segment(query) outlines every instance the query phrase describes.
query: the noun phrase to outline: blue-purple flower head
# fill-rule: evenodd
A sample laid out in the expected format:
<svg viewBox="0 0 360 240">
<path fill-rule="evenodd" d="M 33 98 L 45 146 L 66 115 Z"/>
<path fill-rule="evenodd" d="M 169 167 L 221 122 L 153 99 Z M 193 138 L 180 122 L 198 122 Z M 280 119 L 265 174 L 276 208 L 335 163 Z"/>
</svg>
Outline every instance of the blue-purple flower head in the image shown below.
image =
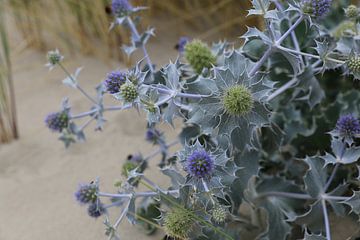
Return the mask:
<svg viewBox="0 0 360 240">
<path fill-rule="evenodd" d="M 113 71 L 109 73 L 108 74 L 104 82 L 106 89 L 109 93 L 114 94 L 120 92 L 120 89 L 122 85 L 126 82 L 126 73 L 119 71 Z"/>
<path fill-rule="evenodd" d="M 90 217 L 97 218 L 104 214 L 105 212 L 106 214 L 106 209 L 102 203 L 100 202 L 97 202 L 90 204 L 88 208 L 88 214 Z"/>
<path fill-rule="evenodd" d="M 189 38 L 187 37 L 180 37 L 178 42 L 176 46 L 176 49 L 180 52 L 178 53 L 183 53 L 185 50 L 185 45 L 189 42 Z"/>
<path fill-rule="evenodd" d="M 214 161 L 211 155 L 210 155 L 204 150 L 195 150 L 187 159 L 187 165 L 186 169 L 189 174 L 194 177 L 203 178 L 207 178 L 211 176 L 214 170 Z"/>
<path fill-rule="evenodd" d="M 317 18 L 320 18 L 326 15 L 330 10 L 332 2 L 332 0 L 302 0 L 302 5 L 304 13 L 306 13 L 311 15 Z"/>
<path fill-rule="evenodd" d="M 97 199 L 97 193 L 99 189 L 97 184 L 91 183 L 89 184 L 84 184 L 80 185 L 78 189 L 75 193 L 76 200 L 81 203 L 84 204 L 91 203 L 95 203 Z"/>
<path fill-rule="evenodd" d="M 358 119 L 356 118 L 351 114 L 346 114 L 348 115 L 344 115 L 339 118 L 336 124 L 336 129 L 335 129 L 339 134 L 340 138 L 341 137 L 351 138 L 358 134 L 360 134 L 360 123 Z"/>
<path fill-rule="evenodd" d="M 61 132 L 62 130 L 67 128 L 70 120 L 70 118 L 67 112 L 68 111 L 64 111 L 60 112 L 50 113 L 50 114 L 46 116 L 45 121 L 46 126 L 53 131 L 56 131 Z"/>
<path fill-rule="evenodd" d="M 158 143 L 162 136 L 162 133 L 156 129 L 154 128 L 148 128 L 146 132 L 145 139 L 149 142 L 156 144 Z"/>
<path fill-rule="evenodd" d="M 112 10 L 113 14 L 119 17 L 121 17 L 128 14 L 133 8 L 132 7 L 128 0 L 112 0 Z"/>
</svg>

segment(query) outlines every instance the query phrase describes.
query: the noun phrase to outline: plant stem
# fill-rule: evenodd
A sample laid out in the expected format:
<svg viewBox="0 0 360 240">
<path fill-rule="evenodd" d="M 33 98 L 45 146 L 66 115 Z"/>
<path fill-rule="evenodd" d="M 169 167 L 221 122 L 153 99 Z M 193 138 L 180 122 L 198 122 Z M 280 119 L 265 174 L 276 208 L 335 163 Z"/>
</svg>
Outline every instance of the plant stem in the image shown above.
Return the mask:
<svg viewBox="0 0 360 240">
<path fill-rule="evenodd" d="M 331 240 L 330 221 L 329 223 L 329 221 L 328 214 L 326 206 L 326 202 L 323 198 L 321 201 L 323 213 L 324 219 L 325 228 L 326 232 L 326 238 L 327 240 Z"/>
<path fill-rule="evenodd" d="M 92 102 L 96 105 L 98 105 L 97 101 L 94 99 L 83 89 L 82 88 L 78 83 L 76 83 L 75 79 L 73 77 L 65 67 L 60 63 L 57 64 L 60 66 L 60 67 L 65 73 L 72 81 L 75 85 L 78 90 L 86 97 Z"/>
<path fill-rule="evenodd" d="M 291 26 L 290 27 L 283 35 L 283 36 L 278 39 L 275 44 L 275 46 L 279 46 L 289 35 L 290 34 L 294 31 L 297 26 L 302 22 L 305 17 L 304 15 L 301 15 L 295 23 Z"/>
<path fill-rule="evenodd" d="M 271 196 L 284 197 L 300 199 L 305 199 L 309 200 L 314 199 L 314 198 L 307 194 L 296 193 L 282 192 L 278 192 L 275 191 L 271 192 L 267 192 L 259 194 L 258 197 L 259 198 Z"/>
<path fill-rule="evenodd" d="M 130 199 L 129 199 L 125 207 L 123 208 L 121 213 L 119 217 L 113 226 L 114 229 L 117 229 L 118 225 L 119 225 L 126 214 L 130 205 L 131 201 Z"/>
<path fill-rule="evenodd" d="M 250 76 L 256 75 L 255 74 L 265 62 L 272 53 L 273 50 L 272 46 L 270 46 L 259 61 L 258 61 L 249 73 L 249 77 Z"/>
<path fill-rule="evenodd" d="M 136 40 L 140 40 L 140 36 L 135 25 L 130 17 L 127 17 L 127 22 L 130 29 L 136 39 Z M 142 48 L 144 55 L 145 58 L 149 67 L 150 72 L 153 73 L 154 71 L 153 65 L 149 56 L 146 48 L 145 45 L 142 44 L 141 48 Z"/>
<path fill-rule="evenodd" d="M 324 192 L 326 192 L 330 186 L 335 176 L 340 165 L 339 163 L 336 163 L 334 168 L 329 178 L 324 187 Z"/>
<path fill-rule="evenodd" d="M 296 54 L 305 56 L 317 59 L 320 59 L 321 61 L 321 57 L 317 55 L 301 52 L 297 50 L 295 50 L 281 46 L 280 45 L 276 47 L 278 48 L 278 49 L 289 52 Z M 327 60 L 337 63 L 342 64 L 346 63 L 344 61 L 332 58 L 328 58 L 330 57 L 326 58 Z"/>
<path fill-rule="evenodd" d="M 133 198 L 144 197 L 153 197 L 158 195 L 160 193 L 153 191 L 150 191 L 146 192 L 129 193 L 117 194 L 113 194 L 109 193 L 99 192 L 96 194 L 100 197 L 105 197 L 122 198 L 130 198 L 135 197 Z M 174 195 L 178 195 L 179 194 L 179 190 L 168 190 L 170 191 L 165 191 L 166 194 Z"/>
<path fill-rule="evenodd" d="M 298 80 L 296 77 L 294 78 L 288 82 L 286 83 L 271 94 L 267 99 L 267 101 L 270 101 L 276 97 L 281 94 L 285 91 L 290 88 L 295 84 L 296 84 Z"/>
<path fill-rule="evenodd" d="M 152 158 L 162 152 L 162 149 L 157 149 L 159 150 L 156 150 L 148 155 L 148 156 L 144 158 L 144 160 L 148 160 Z M 171 142 L 168 144 L 164 146 L 167 148 L 169 148 L 179 143 L 179 140 L 175 140 Z"/>
</svg>

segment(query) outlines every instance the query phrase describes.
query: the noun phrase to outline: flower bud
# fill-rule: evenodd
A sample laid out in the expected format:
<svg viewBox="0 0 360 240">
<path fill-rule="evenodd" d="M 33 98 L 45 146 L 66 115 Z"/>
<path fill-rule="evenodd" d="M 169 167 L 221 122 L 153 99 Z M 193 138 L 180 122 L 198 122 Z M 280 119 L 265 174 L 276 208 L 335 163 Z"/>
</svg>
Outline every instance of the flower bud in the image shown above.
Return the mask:
<svg viewBox="0 0 360 240">
<path fill-rule="evenodd" d="M 352 19 L 356 19 L 359 15 L 359 10 L 357 6 L 353 5 L 349 5 L 345 10 L 345 13 L 348 18 Z"/>
<path fill-rule="evenodd" d="M 97 218 L 104 214 L 105 212 L 106 214 L 106 209 L 102 203 L 100 202 L 97 202 L 90 204 L 88 208 L 88 214 L 90 217 Z"/>
</svg>

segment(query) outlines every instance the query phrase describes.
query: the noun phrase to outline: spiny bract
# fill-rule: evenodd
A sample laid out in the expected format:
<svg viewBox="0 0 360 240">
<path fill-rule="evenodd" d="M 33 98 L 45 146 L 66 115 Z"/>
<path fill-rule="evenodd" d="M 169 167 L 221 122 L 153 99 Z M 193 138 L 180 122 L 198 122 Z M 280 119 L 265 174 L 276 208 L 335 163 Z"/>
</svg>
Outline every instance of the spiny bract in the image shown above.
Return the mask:
<svg viewBox="0 0 360 240">
<path fill-rule="evenodd" d="M 246 114 L 250 112 L 253 107 L 254 103 L 254 101 L 251 93 L 245 86 L 241 85 L 235 85 L 237 86 L 230 87 L 226 92 L 223 97 L 223 102 L 225 111 L 229 114 L 232 115 L 237 116 L 241 116 Z"/>
<path fill-rule="evenodd" d="M 206 44 L 199 40 L 194 40 L 191 42 L 186 44 L 185 47 L 185 57 L 186 59 L 192 67 L 197 74 L 200 74 L 204 68 L 209 68 L 216 63 L 216 58 L 212 53 L 210 49 Z"/>
<path fill-rule="evenodd" d="M 194 220 L 191 214 L 188 210 L 179 208 L 175 208 L 172 212 L 166 214 L 164 218 L 164 222 L 165 232 L 170 236 L 176 239 L 181 238 L 186 239 L 192 228 L 194 224 Z"/>
</svg>

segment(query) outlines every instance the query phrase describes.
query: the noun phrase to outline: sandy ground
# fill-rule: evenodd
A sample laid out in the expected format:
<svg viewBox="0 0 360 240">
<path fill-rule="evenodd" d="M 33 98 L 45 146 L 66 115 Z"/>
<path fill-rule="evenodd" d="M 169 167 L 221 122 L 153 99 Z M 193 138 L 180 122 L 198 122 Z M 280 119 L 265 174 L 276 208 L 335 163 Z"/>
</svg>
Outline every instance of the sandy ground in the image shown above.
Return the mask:
<svg viewBox="0 0 360 240">
<path fill-rule="evenodd" d="M 144 141 L 144 134 L 145 124 L 144 117 L 131 110 L 125 112 L 107 113 L 106 117 L 108 121 L 103 132 L 94 132 L 91 125 L 87 130 L 87 142 L 75 145 L 67 150 L 57 139 L 57 135 L 50 132 L 44 125 L 43 120 L 47 113 L 59 110 L 62 97 L 69 96 L 74 113 L 88 110 L 89 102 L 80 93 L 60 84 L 64 76 L 61 71 L 57 70 L 50 72 L 44 67 L 45 59 L 45 54 L 29 50 L 13 55 L 14 74 L 18 113 L 20 136 L 19 140 L 7 145 L 0 145 L 0 240 L 59 240 L 70 239 L 79 240 L 106 239 L 103 233 L 104 229 L 101 219 L 95 220 L 87 216 L 86 208 L 78 205 L 74 198 L 73 193 L 76 189 L 79 182 L 89 182 L 99 176 L 103 191 L 112 191 L 112 186 L 115 180 L 121 178 L 121 166 L 128 154 L 140 151 L 145 155 L 153 151 L 153 147 Z M 94 94 L 93 87 L 100 82 L 109 71 L 121 67 L 117 62 L 106 64 L 93 58 L 78 58 L 65 61 L 65 65 L 73 72 L 79 65 L 85 67 L 79 79 L 82 86 Z M 159 38 L 153 40 L 149 48 L 150 54 L 155 61 L 160 64 L 167 63 L 170 55 L 174 60 L 177 54 L 173 49 L 173 44 L 176 38 Z M 157 235 L 148 238 L 136 228 L 124 221 L 120 228 L 120 232 L 124 239 L 134 240 L 147 239 L 160 239 L 162 235 L 160 230 Z M 344 220 L 345 225 L 333 224 L 334 240 L 344 240 L 359 227 Z M 149 178 L 162 185 L 166 185 L 166 178 L 160 176 L 156 166 L 157 162 L 155 158 L 150 164 L 150 169 L 147 173 Z M 175 131 L 168 126 L 163 126 L 169 140 L 174 139 L 176 135 Z M 22 41 L 15 36 L 12 42 L 14 49 Z"/>
</svg>

